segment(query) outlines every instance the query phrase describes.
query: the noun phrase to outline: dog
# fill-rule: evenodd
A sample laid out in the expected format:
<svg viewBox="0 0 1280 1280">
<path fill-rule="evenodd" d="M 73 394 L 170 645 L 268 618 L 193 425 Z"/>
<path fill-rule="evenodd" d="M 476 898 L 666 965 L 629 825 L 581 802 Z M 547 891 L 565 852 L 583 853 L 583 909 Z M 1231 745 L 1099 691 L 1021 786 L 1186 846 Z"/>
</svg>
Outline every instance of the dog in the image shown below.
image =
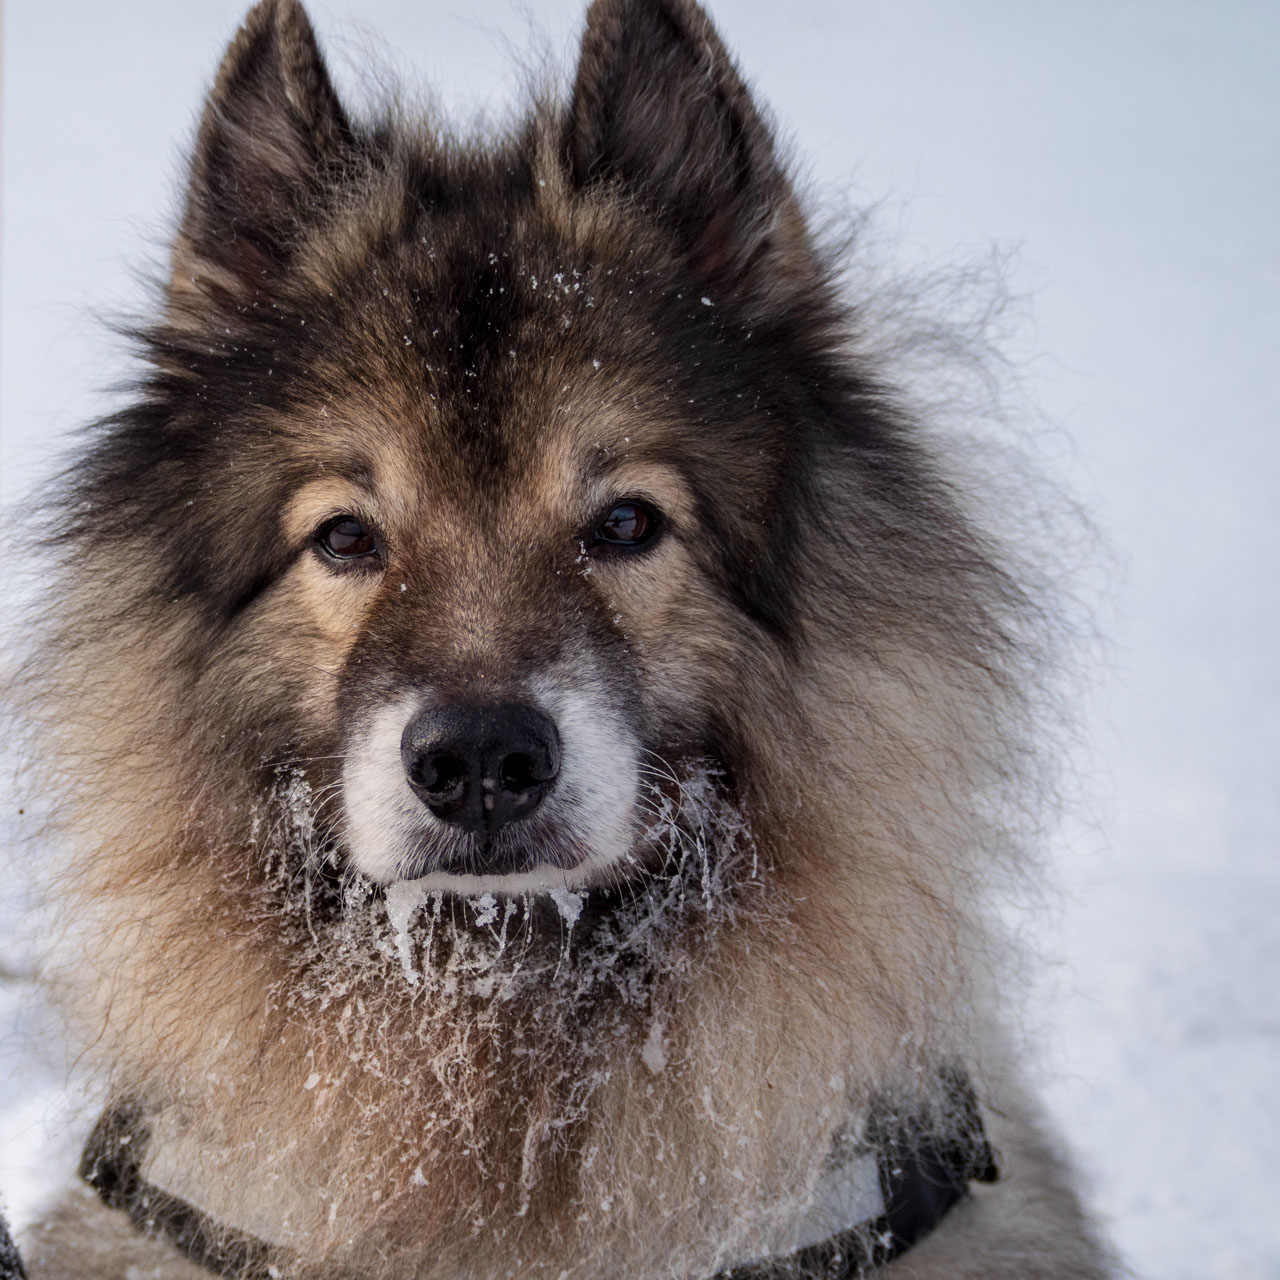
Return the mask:
<svg viewBox="0 0 1280 1280">
<path fill-rule="evenodd" d="M 1069 1162 L 1023 1083 L 1022 1050 L 1003 1013 L 1009 946 L 994 923 L 993 894 L 1033 865 L 1043 613 L 868 341 L 858 299 L 844 296 L 838 258 L 814 233 L 768 124 L 705 13 L 691 0 L 592 0 L 573 86 L 498 136 L 467 140 L 396 108 L 360 121 L 340 101 L 299 0 L 261 0 L 230 45 L 203 115 L 158 314 L 137 333 L 143 367 L 132 403 L 94 429 L 51 506 L 49 586 L 21 684 L 56 815 L 64 931 L 48 977 L 105 1103 L 72 1191 L 23 1241 L 31 1280 L 281 1276 L 331 1280 L 722 1277 L 1105 1278 L 1117 1267 L 1078 1199 Z"/>
</svg>

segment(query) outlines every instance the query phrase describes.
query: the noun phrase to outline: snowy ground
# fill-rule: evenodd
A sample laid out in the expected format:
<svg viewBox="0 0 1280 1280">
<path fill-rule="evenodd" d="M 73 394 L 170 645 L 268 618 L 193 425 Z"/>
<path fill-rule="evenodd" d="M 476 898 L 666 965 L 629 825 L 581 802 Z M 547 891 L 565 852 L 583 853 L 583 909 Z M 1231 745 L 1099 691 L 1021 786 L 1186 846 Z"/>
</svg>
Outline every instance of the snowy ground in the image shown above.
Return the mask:
<svg viewBox="0 0 1280 1280">
<path fill-rule="evenodd" d="M 1012 285 L 1035 293 L 1034 357 L 1025 370 L 1043 407 L 1076 443 L 1058 463 L 1127 563 L 1111 631 L 1116 671 L 1091 714 L 1101 823 L 1062 849 L 1071 903 L 1048 945 L 1066 958 L 1049 1015 L 1060 1070 L 1051 1095 L 1125 1252 L 1139 1274 L 1171 1280 L 1280 1277 L 1277 1153 L 1280 1149 L 1280 860 L 1280 683 L 1274 638 L 1280 627 L 1280 245 L 1275 211 L 1280 200 L 1280 7 L 1266 0 L 1039 0 L 793 0 L 718 0 L 712 11 L 823 185 L 905 198 L 904 254 L 925 260 L 998 243 L 1018 247 Z M 92 413 L 117 365 L 87 313 L 137 295 L 124 264 L 147 260 L 147 231 L 162 224 L 181 141 L 240 5 L 232 0 L 176 5 L 169 0 L 9 0 L 4 13 L 3 344 L 0 348 L 0 496 L 10 502 L 36 474 L 51 442 Z M 411 79 L 426 75 L 447 102 L 502 108 L 510 88 L 507 50 L 524 46 L 525 18 L 505 0 L 337 0 L 312 6 L 322 33 L 353 58 L 382 43 Z M 0 1201 L 21 1219 L 66 1159 L 47 1149 L 61 1091 L 19 1045 L 12 984 L 0 986 Z M 554 0 L 535 13 L 553 51 L 565 50 L 580 18 L 578 0 Z M 21 551 L 21 520 L 6 521 L 9 554 Z"/>
</svg>

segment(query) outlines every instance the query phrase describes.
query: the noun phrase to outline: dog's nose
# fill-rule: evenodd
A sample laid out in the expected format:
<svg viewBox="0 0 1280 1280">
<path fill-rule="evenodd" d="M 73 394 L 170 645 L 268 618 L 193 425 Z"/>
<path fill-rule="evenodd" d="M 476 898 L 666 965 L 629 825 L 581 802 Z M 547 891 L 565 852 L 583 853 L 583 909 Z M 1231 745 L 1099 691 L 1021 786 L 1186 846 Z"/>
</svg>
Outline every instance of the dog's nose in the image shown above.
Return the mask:
<svg viewBox="0 0 1280 1280">
<path fill-rule="evenodd" d="M 402 734 L 401 755 L 408 782 L 435 816 L 487 841 L 503 827 L 531 816 L 556 783 L 560 764 L 560 739 L 554 722 L 529 705 L 511 704 L 448 704 L 424 708 L 411 719 Z"/>
</svg>

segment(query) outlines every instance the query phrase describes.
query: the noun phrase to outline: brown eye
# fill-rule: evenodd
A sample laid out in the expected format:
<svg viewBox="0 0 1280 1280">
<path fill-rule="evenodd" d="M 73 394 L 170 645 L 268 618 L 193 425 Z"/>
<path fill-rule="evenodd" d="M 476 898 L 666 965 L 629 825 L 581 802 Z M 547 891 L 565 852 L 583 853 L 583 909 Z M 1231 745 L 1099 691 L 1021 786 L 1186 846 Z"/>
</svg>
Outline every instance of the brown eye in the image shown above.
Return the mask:
<svg viewBox="0 0 1280 1280">
<path fill-rule="evenodd" d="M 334 559 L 344 561 L 379 555 L 377 540 L 373 533 L 355 516 L 343 515 L 326 522 L 317 533 L 316 542 L 325 553 Z"/>
<path fill-rule="evenodd" d="M 653 508 L 644 503 L 636 501 L 625 501 L 612 507 L 595 529 L 594 537 L 595 543 L 620 548 L 635 549 L 653 541 L 661 526 L 660 516 Z"/>
</svg>

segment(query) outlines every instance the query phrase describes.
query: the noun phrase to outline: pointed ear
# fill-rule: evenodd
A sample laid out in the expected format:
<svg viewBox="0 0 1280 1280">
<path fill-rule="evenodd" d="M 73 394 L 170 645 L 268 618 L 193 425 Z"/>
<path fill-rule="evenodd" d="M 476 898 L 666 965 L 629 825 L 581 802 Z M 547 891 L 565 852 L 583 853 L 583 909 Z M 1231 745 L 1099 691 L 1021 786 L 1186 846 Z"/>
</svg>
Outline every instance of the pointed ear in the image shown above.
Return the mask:
<svg viewBox="0 0 1280 1280">
<path fill-rule="evenodd" d="M 613 183 L 665 221 L 705 282 L 771 291 L 812 281 L 817 270 L 808 232 L 790 183 L 776 155 L 773 138 L 708 17 L 693 0 L 594 0 L 590 8 L 566 129 L 565 150 L 572 185 L 581 190 Z"/>
<path fill-rule="evenodd" d="M 219 301 L 238 304 L 269 287 L 286 266 L 299 233 L 315 212 L 352 146 L 350 127 L 329 78 L 309 20 L 298 0 L 263 0 L 250 13 L 228 49 L 207 102 L 197 140 L 183 220 L 174 250 L 172 290 L 176 295 L 195 288 Z"/>
</svg>

